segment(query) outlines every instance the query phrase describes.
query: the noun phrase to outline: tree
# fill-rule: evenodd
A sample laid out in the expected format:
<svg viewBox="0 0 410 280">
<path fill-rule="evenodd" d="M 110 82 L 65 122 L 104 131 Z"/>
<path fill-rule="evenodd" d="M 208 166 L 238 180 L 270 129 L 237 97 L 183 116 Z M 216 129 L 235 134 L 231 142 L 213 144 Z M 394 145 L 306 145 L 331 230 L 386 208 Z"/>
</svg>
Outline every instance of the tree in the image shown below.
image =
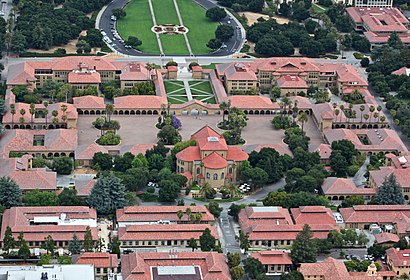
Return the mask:
<svg viewBox="0 0 410 280">
<path fill-rule="evenodd" d="M 116 210 L 116 209 L 124 207 L 126 203 L 125 196 L 125 186 L 121 183 L 120 179 L 116 177 L 112 172 L 107 175 L 103 176 L 98 179 L 95 185 L 91 191 L 90 195 L 88 199 L 89 206 L 96 209 L 99 214 L 106 215 L 113 214 Z"/>
<path fill-rule="evenodd" d="M 214 215 L 215 218 L 219 218 L 221 213 L 223 210 L 223 208 L 219 206 L 220 205 L 216 202 L 210 202 L 208 206 L 208 208 L 211 214 Z"/>
<path fill-rule="evenodd" d="M 161 180 L 158 185 L 160 189 L 159 192 L 159 198 L 158 196 L 159 201 L 164 202 L 173 202 L 177 198 L 180 191 L 180 187 L 175 181 L 171 180 Z"/>
<path fill-rule="evenodd" d="M 256 43 L 255 48 L 255 52 L 268 56 L 272 56 L 276 57 L 287 56 L 294 54 L 294 47 L 292 44 L 286 37 L 280 35 L 272 36 L 274 35 L 270 36 L 265 36 Z"/>
<path fill-rule="evenodd" d="M 202 253 L 203 252 L 207 252 L 211 251 L 215 249 L 216 241 L 215 237 L 214 236 L 213 237 L 209 228 L 206 228 L 203 233 L 200 237 L 199 240 Z"/>
<path fill-rule="evenodd" d="M 57 172 L 58 174 L 65 175 L 70 175 L 73 168 L 73 160 L 70 158 L 65 156 L 63 157 L 59 157 L 54 159 L 52 165 L 52 170 Z"/>
<path fill-rule="evenodd" d="M 219 21 L 226 17 L 227 13 L 226 15 L 225 9 L 218 7 L 213 7 L 215 8 L 208 9 L 206 12 L 206 17 L 207 17 L 213 21 Z"/>
<path fill-rule="evenodd" d="M 126 12 L 121 8 L 117 8 L 112 10 L 112 15 L 116 17 L 118 19 L 122 18 L 126 16 Z"/>
<path fill-rule="evenodd" d="M 318 57 L 326 52 L 321 42 L 312 40 L 309 40 L 301 44 L 300 53 L 307 56 L 308 57 Z"/>
<path fill-rule="evenodd" d="M 215 37 L 223 42 L 224 42 L 230 39 L 234 34 L 234 28 L 231 26 L 226 24 L 222 24 L 218 26 L 215 32 Z"/>
<path fill-rule="evenodd" d="M 346 176 L 349 164 L 345 157 L 342 155 L 340 151 L 337 151 L 335 154 L 333 150 L 330 159 L 330 165 L 335 172 L 337 177 L 342 177 Z"/>
<path fill-rule="evenodd" d="M 388 46 L 396 50 L 401 49 L 403 48 L 403 44 L 400 38 L 396 32 L 392 32 L 387 42 Z"/>
<path fill-rule="evenodd" d="M 53 239 L 50 234 L 48 236 L 44 238 L 44 241 L 42 245 L 41 244 L 41 248 L 47 251 L 47 254 L 50 253 L 52 257 L 53 255 L 54 257 L 55 244 Z"/>
<path fill-rule="evenodd" d="M 27 260 L 30 256 L 31 255 L 29 247 L 27 243 L 24 239 L 24 235 L 23 232 L 20 232 L 18 238 L 19 247 L 18 254 L 21 258 L 22 256 L 24 260 Z"/>
<path fill-rule="evenodd" d="M 94 154 L 93 157 L 92 161 L 94 165 L 94 167 L 98 167 L 97 169 L 104 171 L 105 170 L 110 170 L 113 166 L 113 162 L 112 155 L 111 155 L 107 153 L 98 152 Z"/>
<path fill-rule="evenodd" d="M 149 163 L 146 157 L 141 153 L 140 153 L 136 156 L 135 156 L 131 164 L 133 168 L 148 168 L 149 164 Z"/>
<path fill-rule="evenodd" d="M 88 225 L 84 234 L 83 248 L 86 252 L 92 252 L 93 250 L 95 241 L 93 239 L 91 229 Z"/>
<path fill-rule="evenodd" d="M 29 191 L 24 193 L 23 198 L 23 202 L 25 206 L 58 206 L 59 204 L 59 199 L 56 193 L 52 192 L 45 191 L 33 190 L 34 191 Z"/>
<path fill-rule="evenodd" d="M 178 210 L 177 212 L 177 216 L 179 220 L 180 222 L 182 218 L 184 214 L 185 213 L 181 210 Z"/>
<path fill-rule="evenodd" d="M 73 237 L 71 241 L 69 241 L 68 250 L 72 254 L 79 254 L 81 251 L 81 242 L 78 238 L 77 234 L 74 231 Z"/>
<path fill-rule="evenodd" d="M 133 36 L 129 36 L 127 41 L 125 42 L 129 45 L 135 48 L 136 48 L 141 45 L 142 45 L 142 41 L 137 38 L 138 37 Z"/>
<path fill-rule="evenodd" d="M 232 216 L 237 223 L 238 221 L 238 216 L 240 211 L 246 207 L 245 203 L 240 205 L 232 203 L 228 211 L 228 215 Z"/>
<path fill-rule="evenodd" d="M 396 177 L 393 173 L 390 176 L 386 177 L 384 181 L 378 191 L 378 193 L 375 197 L 375 200 L 377 204 L 382 205 L 388 205 L 405 204 L 405 200 L 403 196 L 402 189 L 401 185 L 397 182 Z"/>
<path fill-rule="evenodd" d="M 18 185 L 13 180 L 8 177 L 0 177 L 0 205 L 2 205 L 8 208 L 21 205 L 21 191 Z"/>
<path fill-rule="evenodd" d="M 20 30 L 14 30 L 14 31 L 11 38 L 11 51 L 17 54 L 20 54 L 26 51 L 27 47 L 26 37 L 23 34 Z"/>
<path fill-rule="evenodd" d="M 223 43 L 218 39 L 214 38 L 209 40 L 206 46 L 211 49 L 214 50 L 215 50 L 219 49 L 222 45 Z"/>
<path fill-rule="evenodd" d="M 370 58 L 365 57 L 361 59 L 360 63 L 362 67 L 368 67 L 370 62 L 369 59 Z"/>
<path fill-rule="evenodd" d="M 239 266 L 241 262 L 241 257 L 239 253 L 234 253 L 228 252 L 227 257 L 228 263 L 228 267 L 231 268 L 236 267 L 234 266 Z"/>
<path fill-rule="evenodd" d="M 304 112 L 299 115 L 298 116 L 298 120 L 301 124 L 301 129 L 303 134 L 304 129 L 304 125 L 308 120 L 308 116 L 306 112 Z"/>
<path fill-rule="evenodd" d="M 110 239 L 108 246 L 108 247 L 111 251 L 111 253 L 115 254 L 119 257 L 121 252 L 120 251 L 120 242 L 118 236 L 111 238 Z"/>
<path fill-rule="evenodd" d="M 280 278 L 280 280 L 304 280 L 304 275 L 297 271 L 291 271 L 290 273 L 286 274 L 282 274 Z"/>
<path fill-rule="evenodd" d="M 76 189 L 64 188 L 62 192 L 58 195 L 59 203 L 59 205 L 64 206 L 77 206 L 86 205 L 86 203 L 84 199 L 77 196 L 77 191 Z"/>
<path fill-rule="evenodd" d="M 239 235 L 234 238 L 238 241 L 239 241 L 240 245 L 240 248 L 246 252 L 250 247 L 249 234 L 244 232 L 245 231 L 240 230 L 239 233 Z"/>
<path fill-rule="evenodd" d="M 192 248 L 192 252 L 194 252 L 198 247 L 197 241 L 193 238 L 191 238 L 188 243 L 188 247 Z"/>
<path fill-rule="evenodd" d="M 312 242 L 313 233 L 312 233 L 309 225 L 305 224 L 302 231 L 298 233 L 296 238 L 292 245 L 290 255 L 294 264 L 298 265 L 302 263 L 312 263 L 316 262 L 316 257 L 317 249 L 313 241 Z"/>
<path fill-rule="evenodd" d="M 230 268 L 230 271 L 229 269 L 231 276 L 232 280 L 237 280 L 242 279 L 242 278 L 245 274 L 244 268 L 243 268 L 239 266 L 235 266 L 235 267 Z"/>
<path fill-rule="evenodd" d="M 7 252 L 7 256 L 10 252 L 10 249 L 14 249 L 16 244 L 16 242 L 13 236 L 11 228 L 8 226 L 7 225 L 6 229 L 2 243 L 2 250 Z"/>
<path fill-rule="evenodd" d="M 250 278 L 255 279 L 257 276 L 258 275 L 262 273 L 265 273 L 265 268 L 263 264 L 257 259 L 252 257 L 248 257 L 244 262 L 244 267 L 247 274 L 248 274 Z"/>
<path fill-rule="evenodd" d="M 183 139 L 182 138 L 178 131 L 171 125 L 166 125 L 161 128 L 162 129 L 158 132 L 157 137 L 158 139 L 165 144 L 169 145 L 173 145 L 181 141 Z"/>
</svg>

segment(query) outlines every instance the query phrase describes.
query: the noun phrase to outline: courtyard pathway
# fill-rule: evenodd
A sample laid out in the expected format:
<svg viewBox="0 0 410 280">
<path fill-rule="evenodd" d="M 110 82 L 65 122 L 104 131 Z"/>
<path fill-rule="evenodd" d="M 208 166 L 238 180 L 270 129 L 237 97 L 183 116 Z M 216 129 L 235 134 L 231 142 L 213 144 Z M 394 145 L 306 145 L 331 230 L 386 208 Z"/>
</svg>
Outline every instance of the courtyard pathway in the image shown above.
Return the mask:
<svg viewBox="0 0 410 280">
<path fill-rule="evenodd" d="M 194 98 L 193 97 L 191 91 L 191 89 L 188 81 L 186 80 L 183 81 L 185 88 L 186 94 L 189 102 L 190 101 Z"/>
<path fill-rule="evenodd" d="M 156 25 L 157 25 L 155 16 L 153 7 L 152 0 L 148 0 L 149 5 L 152 19 L 154 27 Z M 155 32 L 157 41 L 160 51 L 161 55 L 165 54 L 164 53 L 161 40 L 160 41 L 160 37 L 158 33 L 156 33 Z"/>
<path fill-rule="evenodd" d="M 174 5 L 176 10 L 177 15 L 181 26 L 184 26 L 182 18 L 180 14 L 179 8 L 176 0 L 173 0 Z M 186 33 L 183 33 L 184 38 L 190 55 L 193 56 L 193 54 L 188 38 Z"/>
</svg>

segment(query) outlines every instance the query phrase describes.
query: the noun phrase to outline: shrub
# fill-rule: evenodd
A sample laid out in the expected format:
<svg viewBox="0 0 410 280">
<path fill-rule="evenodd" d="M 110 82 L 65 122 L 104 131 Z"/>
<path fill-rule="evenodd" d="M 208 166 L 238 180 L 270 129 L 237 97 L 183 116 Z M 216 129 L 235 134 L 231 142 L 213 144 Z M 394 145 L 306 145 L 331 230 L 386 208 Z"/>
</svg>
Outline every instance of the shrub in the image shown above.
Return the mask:
<svg viewBox="0 0 410 280">
<path fill-rule="evenodd" d="M 147 192 L 153 194 L 155 192 L 155 188 L 153 187 L 148 187 L 147 190 Z"/>
<path fill-rule="evenodd" d="M 121 137 L 113 132 L 114 131 L 108 131 L 98 139 L 96 140 L 97 144 L 104 145 L 119 145 L 121 141 Z"/>
<path fill-rule="evenodd" d="M 360 167 L 356 165 L 352 165 L 347 168 L 347 172 L 350 177 L 353 177 L 358 171 Z"/>
</svg>

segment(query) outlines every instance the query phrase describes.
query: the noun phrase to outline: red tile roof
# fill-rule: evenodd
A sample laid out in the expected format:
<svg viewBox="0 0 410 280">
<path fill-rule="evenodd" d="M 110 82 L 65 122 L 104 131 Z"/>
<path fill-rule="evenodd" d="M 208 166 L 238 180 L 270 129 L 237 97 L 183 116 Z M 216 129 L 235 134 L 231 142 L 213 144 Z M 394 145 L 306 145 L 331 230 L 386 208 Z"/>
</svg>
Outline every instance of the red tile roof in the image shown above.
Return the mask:
<svg viewBox="0 0 410 280">
<path fill-rule="evenodd" d="M 141 154 L 145 155 L 146 151 L 152 149 L 157 145 L 155 144 L 134 144 L 136 145 L 131 145 L 121 146 L 120 151 L 121 154 L 123 154 L 127 152 L 129 152 L 133 154 L 135 156 L 141 153 Z"/>
<path fill-rule="evenodd" d="M 347 223 L 391 223 L 396 220 L 398 221 L 404 218 L 410 218 L 410 205 L 359 205 L 348 208 L 342 208 L 339 210 L 346 224 Z"/>
<path fill-rule="evenodd" d="M 228 147 L 224 138 L 212 128 L 210 126 L 206 125 L 196 132 L 191 136 L 191 139 L 196 140 L 201 151 L 224 151 L 228 150 Z"/>
<path fill-rule="evenodd" d="M 99 72 L 91 71 L 83 72 L 77 71 L 73 71 L 68 74 L 68 83 L 75 84 L 100 84 L 101 82 L 101 77 Z"/>
<path fill-rule="evenodd" d="M 410 262 L 410 249 L 402 250 L 395 248 L 390 248 L 386 250 L 386 255 L 388 263 L 390 260 L 391 262 L 395 267 L 404 266 L 409 266 Z"/>
<path fill-rule="evenodd" d="M 163 97 L 146 95 L 146 96 L 141 95 L 135 96 L 137 95 L 129 95 L 127 96 L 123 96 L 114 98 L 114 105 L 117 110 L 122 109 L 154 109 L 159 110 L 161 107 L 161 105 L 165 105 L 167 104 L 167 100 Z"/>
<path fill-rule="evenodd" d="M 216 227 L 208 224 L 135 224 L 133 225 L 127 225 L 118 229 L 118 236 L 120 241 L 124 241 L 135 240 L 139 241 L 146 240 L 150 241 L 171 240 L 183 240 L 187 241 L 194 237 L 197 241 L 207 227 L 211 230 L 211 235 L 218 239 L 219 237 Z"/>
<path fill-rule="evenodd" d="M 272 103 L 272 102 L 269 98 L 261 96 L 253 96 L 237 95 L 233 95 L 235 96 L 230 96 L 226 99 L 231 102 L 231 106 L 240 109 L 245 110 L 253 110 L 257 109 L 270 110 L 277 110 L 281 107 L 276 103 Z"/>
<path fill-rule="evenodd" d="M 278 86 L 278 87 L 286 89 L 307 89 L 308 87 L 306 81 L 298 76 L 288 75 L 284 75 L 277 79 L 276 82 Z"/>
<path fill-rule="evenodd" d="M 234 146 L 228 146 L 228 149 L 226 159 L 228 160 L 232 160 L 236 162 L 243 161 L 247 160 L 249 157 L 249 155 L 243 151 L 242 150 L 241 148 Z"/>
<path fill-rule="evenodd" d="M 364 32 L 365 37 L 368 39 L 371 44 L 386 43 L 387 43 L 390 36 L 390 34 L 388 33 L 380 33 L 368 32 Z M 405 33 L 399 33 L 397 34 L 402 42 L 402 43 L 406 44 L 410 43 L 410 37 L 407 32 Z"/>
<path fill-rule="evenodd" d="M 99 152 L 104 153 L 108 153 L 108 151 L 106 148 L 106 147 L 99 145 L 95 143 L 93 143 L 88 146 L 79 146 L 75 151 L 75 159 L 80 160 L 90 160 L 93 158 L 94 154 Z"/>
<path fill-rule="evenodd" d="M 239 214 L 239 222 L 242 229 L 245 230 L 255 225 L 263 223 L 262 224 L 290 225 L 294 224 L 293 223 L 292 219 L 287 209 L 280 207 L 273 206 L 275 207 L 247 207 L 241 210 Z"/>
<path fill-rule="evenodd" d="M 379 187 L 382 186 L 382 185 L 386 178 L 392 174 L 394 174 L 398 183 L 399 183 L 402 188 L 410 188 L 410 169 L 396 169 L 393 167 L 382 167 L 378 170 L 374 170 L 370 171 L 370 175 L 369 177 L 374 180 L 375 184 Z"/>
<path fill-rule="evenodd" d="M 332 210 L 323 206 L 301 206 L 298 208 L 294 208 L 290 209 L 291 213 L 296 224 L 310 224 L 308 225 L 317 224 L 331 224 L 335 225 L 336 223 Z"/>
<path fill-rule="evenodd" d="M 377 190 L 373 188 L 357 188 L 351 178 L 347 178 L 327 177 L 324 181 L 321 187 L 324 194 L 327 195 L 375 195 L 377 192 Z"/>
<path fill-rule="evenodd" d="M 376 240 L 376 243 L 380 244 L 387 243 L 394 243 L 398 242 L 400 238 L 395 234 L 387 232 L 382 232 L 384 233 L 376 234 L 374 235 Z"/>
<path fill-rule="evenodd" d="M 102 97 L 87 95 L 88 96 L 74 97 L 73 99 L 73 103 L 76 108 L 81 109 L 105 109 L 104 98 Z"/>
<path fill-rule="evenodd" d="M 188 217 L 186 214 L 186 209 L 190 208 L 192 213 L 201 213 L 202 217 L 201 221 L 204 222 L 211 223 L 215 220 L 213 216 L 205 206 L 130 206 L 123 209 L 118 209 L 116 213 L 117 222 L 133 222 L 137 223 L 152 222 L 157 222 L 161 220 L 166 221 L 177 222 L 181 221 L 188 222 Z M 177 216 L 177 213 L 180 209 L 184 214 L 180 220 Z"/>
<path fill-rule="evenodd" d="M 330 145 L 328 144 L 320 144 L 315 150 L 316 153 L 317 151 L 321 159 L 330 159 L 330 157 L 332 150 Z"/>
<path fill-rule="evenodd" d="M 338 280 L 349 280 L 350 278 L 349 272 L 348 272 L 346 267 L 343 262 L 330 257 L 320 263 L 302 263 L 298 271 L 306 278 L 310 276 L 321 276 L 325 279 Z"/>
<path fill-rule="evenodd" d="M 184 161 L 188 161 L 191 162 L 195 160 L 201 160 L 200 150 L 198 146 L 191 146 L 189 147 L 188 147 L 176 154 L 177 159 Z"/>
<path fill-rule="evenodd" d="M 216 68 L 218 75 L 222 75 L 225 76 L 227 81 L 254 81 L 258 80 L 257 76 L 256 75 L 249 67 L 249 63 L 243 63 L 231 62 L 233 63 L 225 64 L 217 64 Z"/>
<path fill-rule="evenodd" d="M 160 266 L 171 266 L 175 267 L 182 266 L 193 266 L 199 268 L 203 280 L 229 280 L 231 279 L 228 266 L 227 266 L 224 255 L 216 252 L 177 252 L 173 253 L 163 252 L 142 252 L 140 253 L 134 253 L 126 255 L 122 255 L 121 263 L 122 265 L 122 275 L 125 280 L 149 280 L 153 279 L 152 272 L 153 272 L 152 268 Z M 179 279 L 184 279 L 182 275 Z"/>
<path fill-rule="evenodd" d="M 94 179 L 92 180 L 79 180 L 75 182 L 75 188 L 77 191 L 77 196 L 85 197 L 90 195 L 91 191 L 94 186 L 96 182 L 96 180 Z"/>
<path fill-rule="evenodd" d="M 226 167 L 227 166 L 227 162 L 225 158 L 220 155 L 216 152 L 213 152 L 206 157 L 202 159 L 202 163 L 204 164 L 204 167 L 211 169 L 221 169 Z"/>
<path fill-rule="evenodd" d="M 145 66 L 147 65 L 145 63 L 137 62 L 130 62 L 125 65 L 122 69 L 120 76 L 120 80 L 123 81 L 145 81 L 149 80 L 150 76 L 148 71 Z M 154 72 L 152 71 L 151 75 Z"/>
<path fill-rule="evenodd" d="M 95 266 L 97 268 L 114 268 L 118 267 L 118 259 L 117 254 L 111 254 L 107 252 L 84 252 L 79 256 L 75 262 L 75 264 L 91 264 Z"/>
<path fill-rule="evenodd" d="M 51 224 L 30 224 L 30 221 L 36 217 L 50 217 L 59 218 L 61 214 L 65 214 L 67 219 L 76 219 L 95 220 L 96 223 L 97 215 L 95 210 L 85 206 L 55 206 L 45 207 L 12 207 L 4 212 L 0 238 L 3 239 L 7 226 L 8 226 L 12 229 L 13 235 L 16 239 L 20 232 L 23 232 L 26 241 L 42 241 L 50 234 L 55 241 L 71 241 L 75 231 L 80 240 L 84 239 L 84 234 L 86 230 L 86 225 L 73 225 L 69 223 L 57 225 Z M 98 231 L 96 227 L 91 227 L 92 235 L 94 240 L 98 240 Z"/>
<path fill-rule="evenodd" d="M 292 261 L 289 255 L 289 253 L 283 251 L 277 250 L 274 250 L 270 251 L 262 251 L 255 253 L 251 253 L 251 257 L 254 258 L 258 259 L 263 265 L 292 265 Z"/>
<path fill-rule="evenodd" d="M 410 69 L 405 67 L 403 67 L 397 70 L 392 72 L 391 74 L 396 75 L 404 75 L 409 76 L 410 72 Z"/>
</svg>

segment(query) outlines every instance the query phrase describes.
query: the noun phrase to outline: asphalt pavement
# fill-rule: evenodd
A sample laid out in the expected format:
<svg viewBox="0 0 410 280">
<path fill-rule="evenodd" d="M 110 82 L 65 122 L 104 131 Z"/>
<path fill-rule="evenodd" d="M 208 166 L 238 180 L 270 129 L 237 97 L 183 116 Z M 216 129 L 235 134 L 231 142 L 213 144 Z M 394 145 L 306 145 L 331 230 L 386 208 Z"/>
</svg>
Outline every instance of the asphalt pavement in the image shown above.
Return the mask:
<svg viewBox="0 0 410 280">
<path fill-rule="evenodd" d="M 99 14 L 96 21 L 96 28 L 106 33 L 108 37 L 112 42 L 109 46 L 116 52 L 127 56 L 150 57 L 156 57 L 160 54 L 146 54 L 134 49 L 125 48 L 125 44 L 114 38 L 114 36 L 111 30 L 115 28 L 115 22 L 111 20 L 112 12 L 113 9 L 124 7 L 130 0 L 114 0 L 102 9 Z M 220 22 L 234 27 L 234 36 L 224 43 L 227 46 L 212 53 L 194 55 L 197 56 L 229 56 L 236 53 L 239 53 L 245 39 L 245 31 L 237 19 L 228 12 L 228 15 Z M 196 0 L 195 2 L 206 9 L 209 9 L 218 6 L 216 3 L 208 0 Z M 165 53 L 165 56 L 178 57 L 190 57 L 189 54 L 183 55 L 177 55 L 169 53 Z"/>
</svg>

